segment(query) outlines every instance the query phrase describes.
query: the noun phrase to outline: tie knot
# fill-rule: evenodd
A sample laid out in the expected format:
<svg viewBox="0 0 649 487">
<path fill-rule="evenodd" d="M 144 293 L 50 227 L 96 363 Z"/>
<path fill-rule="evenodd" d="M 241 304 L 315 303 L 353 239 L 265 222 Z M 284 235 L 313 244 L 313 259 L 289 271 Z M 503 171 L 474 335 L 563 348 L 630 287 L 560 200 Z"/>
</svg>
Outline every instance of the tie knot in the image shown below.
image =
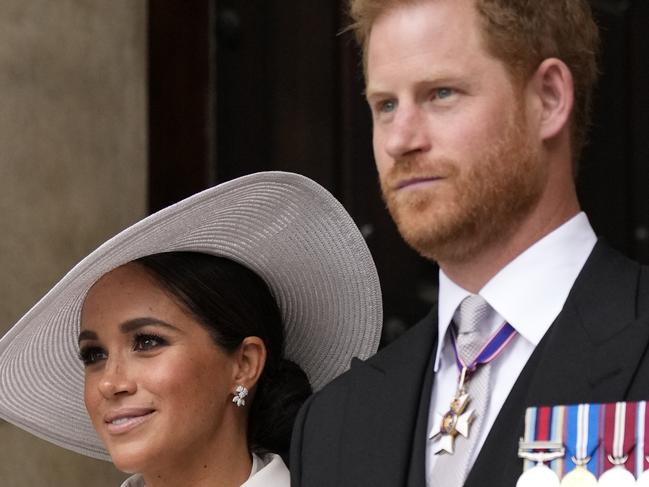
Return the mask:
<svg viewBox="0 0 649 487">
<path fill-rule="evenodd" d="M 457 337 L 456 343 L 459 355 L 465 363 L 469 363 L 475 358 L 479 351 L 483 346 L 488 334 L 488 327 L 484 324 L 491 310 L 490 306 L 480 295 L 470 295 L 461 302 L 456 315 Z"/>
<path fill-rule="evenodd" d="M 487 317 L 491 309 L 489 304 L 479 295 L 470 295 L 463 300 L 458 308 L 457 321 L 458 332 L 462 334 L 480 331 L 480 325 Z"/>
</svg>

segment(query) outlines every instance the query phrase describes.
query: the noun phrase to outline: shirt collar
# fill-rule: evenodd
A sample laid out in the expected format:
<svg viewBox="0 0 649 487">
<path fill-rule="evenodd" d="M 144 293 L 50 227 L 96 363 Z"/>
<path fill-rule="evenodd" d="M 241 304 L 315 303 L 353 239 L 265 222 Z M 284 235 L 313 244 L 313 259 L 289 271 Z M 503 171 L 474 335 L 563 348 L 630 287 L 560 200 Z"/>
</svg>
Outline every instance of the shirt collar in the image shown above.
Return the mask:
<svg viewBox="0 0 649 487">
<path fill-rule="evenodd" d="M 577 277 L 596 243 L 597 239 L 585 213 L 581 212 L 531 246 L 503 268 L 478 292 L 502 318 L 513 326 L 522 337 L 536 346 L 559 314 Z M 441 353 L 452 318 L 459 304 L 471 293 L 450 280 L 440 268 L 439 277 L 438 333 L 438 341 L 435 365 L 435 371 L 439 370 Z"/>
</svg>

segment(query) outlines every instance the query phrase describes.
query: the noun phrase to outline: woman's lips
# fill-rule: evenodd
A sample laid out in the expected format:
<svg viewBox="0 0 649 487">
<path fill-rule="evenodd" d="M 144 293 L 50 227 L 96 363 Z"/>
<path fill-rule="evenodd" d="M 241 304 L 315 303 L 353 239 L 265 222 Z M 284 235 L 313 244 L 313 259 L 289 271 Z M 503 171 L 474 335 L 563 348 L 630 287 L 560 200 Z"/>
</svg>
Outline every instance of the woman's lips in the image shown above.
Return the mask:
<svg viewBox="0 0 649 487">
<path fill-rule="evenodd" d="M 155 410 L 147 408 L 147 409 L 136 408 L 138 409 L 124 409 L 110 412 L 105 417 L 104 421 L 108 432 L 113 435 L 125 434 L 149 420 L 155 412 Z"/>
</svg>

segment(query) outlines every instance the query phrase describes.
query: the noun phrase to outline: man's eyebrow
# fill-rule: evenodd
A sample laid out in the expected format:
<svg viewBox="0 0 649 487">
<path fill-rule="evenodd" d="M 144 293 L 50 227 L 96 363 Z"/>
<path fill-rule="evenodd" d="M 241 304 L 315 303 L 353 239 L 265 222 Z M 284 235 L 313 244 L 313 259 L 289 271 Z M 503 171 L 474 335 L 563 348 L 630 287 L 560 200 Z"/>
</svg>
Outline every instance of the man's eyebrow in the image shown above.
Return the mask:
<svg viewBox="0 0 649 487">
<path fill-rule="evenodd" d="M 178 328 L 160 319 L 151 317 L 141 317 L 126 321 L 119 326 L 120 332 L 124 334 L 127 334 L 146 326 L 153 325 L 160 326 L 177 331 Z M 79 333 L 78 342 L 85 340 L 98 340 L 98 335 L 95 331 L 89 330 L 84 330 Z"/>
<path fill-rule="evenodd" d="M 365 100 L 369 103 L 376 100 L 387 98 L 391 98 L 395 95 L 387 91 L 381 90 L 375 90 L 370 87 L 370 90 L 365 90 L 364 94 L 365 96 Z"/>
</svg>

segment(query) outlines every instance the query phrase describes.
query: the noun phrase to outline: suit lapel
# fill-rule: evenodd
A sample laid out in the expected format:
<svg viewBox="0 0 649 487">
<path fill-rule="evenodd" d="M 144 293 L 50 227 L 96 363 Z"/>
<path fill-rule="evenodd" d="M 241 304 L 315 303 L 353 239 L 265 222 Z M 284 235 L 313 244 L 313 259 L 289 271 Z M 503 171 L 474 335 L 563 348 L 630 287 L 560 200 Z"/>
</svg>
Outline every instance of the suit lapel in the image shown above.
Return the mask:
<svg viewBox="0 0 649 487">
<path fill-rule="evenodd" d="M 424 375 L 414 431 L 413 444 L 407 481 L 407 487 L 425 487 L 426 455 L 426 450 L 428 435 L 428 423 L 431 395 L 434 379 L 434 375 L 433 371 L 434 367 L 435 354 L 431 351 L 426 369 Z M 435 339 L 432 350 L 436 349 L 437 344 Z M 437 319 L 435 319 L 435 325 L 437 325 Z"/>
<path fill-rule="evenodd" d="M 504 405 L 466 482 L 466 487 L 488 485 L 513 486 L 522 470 L 522 463 L 517 457 L 518 438 L 522 437 L 525 408 L 532 405 L 550 405 L 586 402 L 610 402 L 628 398 L 638 366 L 644 356 L 649 338 L 649 326 L 647 320 L 636 317 L 639 266 L 602 244 L 598 243 L 577 280 L 561 313 L 527 363 Z"/>
<path fill-rule="evenodd" d="M 420 411 L 420 402 L 426 402 L 425 409 L 427 413 L 433 374 L 427 372 L 433 350 L 436 345 L 437 327 L 437 310 L 435 306 L 426 318 L 416 325 L 397 341 L 373 359 L 355 364 L 354 383 L 350 389 L 345 419 L 346 437 L 340 457 L 343 464 L 341 472 L 345 472 L 344 485 L 368 485 L 390 487 L 397 486 L 424 487 L 424 459 L 427 418 Z M 411 463 L 417 468 L 412 479 L 408 481 Z M 362 397 L 354 396 L 354 391 L 362 392 Z M 367 460 L 358 462 L 359 457 Z"/>
<path fill-rule="evenodd" d="M 538 366 L 538 370 L 531 381 L 527 398 L 529 404 L 562 404 L 584 402 L 608 402 L 626 398 L 649 339 L 649 328 L 646 317 L 637 317 L 637 302 L 639 266 L 599 242 L 580 275 L 560 315 L 551 329 Z"/>
</svg>

